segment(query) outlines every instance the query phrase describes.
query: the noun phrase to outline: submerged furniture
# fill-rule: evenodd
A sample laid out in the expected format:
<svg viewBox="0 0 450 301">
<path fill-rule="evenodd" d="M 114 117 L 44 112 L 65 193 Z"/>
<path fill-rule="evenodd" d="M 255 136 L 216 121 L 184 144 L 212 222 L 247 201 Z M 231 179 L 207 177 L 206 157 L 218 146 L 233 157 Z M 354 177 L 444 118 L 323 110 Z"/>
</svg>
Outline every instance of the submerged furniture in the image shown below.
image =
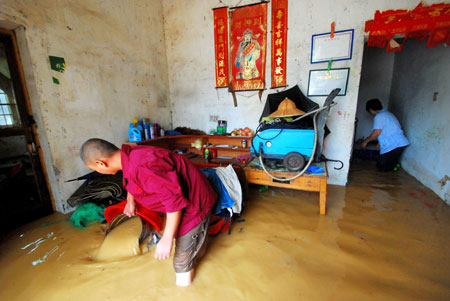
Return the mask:
<svg viewBox="0 0 450 301">
<path fill-rule="evenodd" d="M 199 168 L 208 167 L 226 166 L 237 162 L 235 158 L 240 155 L 250 154 L 250 146 L 252 137 L 213 136 L 213 135 L 200 136 L 194 135 L 181 135 L 179 136 L 166 136 L 135 143 L 127 143 L 134 145 L 151 145 L 173 150 L 187 150 L 186 156 L 190 160 Z M 245 177 L 248 183 L 278 187 L 316 192 L 320 192 L 320 214 L 326 214 L 326 201 L 327 183 L 328 175 L 325 162 L 314 164 L 323 168 L 324 172 L 319 174 L 305 174 L 289 182 L 280 182 L 270 178 L 258 164 L 254 163 L 259 160 L 255 158 L 244 167 Z M 205 148 L 216 150 L 218 158 L 204 159 L 203 154 Z M 296 174 L 285 170 L 271 172 L 274 176 L 288 178 Z M 197 139 L 201 139 L 201 147 L 199 150 L 190 144 L 194 143 Z M 241 169 L 235 168 L 240 180 L 242 180 Z M 242 140 L 247 140 L 247 148 L 242 148 Z M 210 146 L 204 147 L 209 144 Z"/>
<path fill-rule="evenodd" d="M 306 173 L 301 176 L 289 181 L 284 182 L 275 180 L 266 174 L 266 173 L 260 165 L 258 159 L 254 158 L 244 169 L 248 183 L 271 186 L 293 189 L 316 192 L 319 192 L 320 214 L 325 216 L 326 212 L 326 205 L 327 185 L 328 175 L 325 162 L 316 163 L 314 166 L 318 166 L 323 169 L 323 173 Z M 297 172 L 291 172 L 281 168 L 280 171 L 271 171 L 270 173 L 276 177 L 281 178 L 290 178 L 295 176 Z"/>
</svg>

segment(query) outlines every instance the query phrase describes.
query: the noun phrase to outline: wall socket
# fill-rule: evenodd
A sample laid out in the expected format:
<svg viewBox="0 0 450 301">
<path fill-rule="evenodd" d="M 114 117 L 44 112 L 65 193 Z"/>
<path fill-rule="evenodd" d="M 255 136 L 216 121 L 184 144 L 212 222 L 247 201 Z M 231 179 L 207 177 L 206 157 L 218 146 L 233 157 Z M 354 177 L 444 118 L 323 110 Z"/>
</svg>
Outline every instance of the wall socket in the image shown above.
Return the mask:
<svg viewBox="0 0 450 301">
<path fill-rule="evenodd" d="M 219 118 L 219 116 L 217 115 L 209 115 L 209 121 L 213 122 L 217 122 Z"/>
<path fill-rule="evenodd" d="M 438 94 L 438 92 L 434 92 L 433 97 L 433 101 L 437 101 L 438 99 L 439 92 Z"/>
</svg>

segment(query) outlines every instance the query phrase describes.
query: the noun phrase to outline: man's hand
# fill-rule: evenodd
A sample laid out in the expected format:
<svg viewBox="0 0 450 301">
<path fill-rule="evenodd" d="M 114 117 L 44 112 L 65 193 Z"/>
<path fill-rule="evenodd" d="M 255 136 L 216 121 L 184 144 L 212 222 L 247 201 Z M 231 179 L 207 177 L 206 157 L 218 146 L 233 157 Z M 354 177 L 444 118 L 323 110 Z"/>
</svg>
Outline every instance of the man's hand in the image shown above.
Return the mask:
<svg viewBox="0 0 450 301">
<path fill-rule="evenodd" d="M 380 129 L 376 129 L 372 131 L 371 135 L 367 138 L 361 143 L 361 147 L 362 149 L 366 148 L 368 143 L 372 141 L 377 140 L 378 136 L 381 134 L 382 130 Z"/>
<path fill-rule="evenodd" d="M 127 195 L 127 203 L 124 209 L 123 213 L 129 217 L 135 216 L 136 214 L 136 205 L 134 197 L 128 192 Z"/>
<path fill-rule="evenodd" d="M 172 249 L 173 239 L 171 238 L 165 237 L 163 234 L 163 236 L 156 246 L 155 255 L 154 254 L 155 259 L 162 260 L 169 258 L 171 254 Z"/>
<path fill-rule="evenodd" d="M 169 213 L 166 214 L 166 224 L 164 230 L 164 234 L 159 242 L 156 247 L 155 254 L 155 259 L 162 260 L 169 258 L 171 254 L 172 246 L 174 237 L 179 225 L 181 218 L 182 212 L 181 210 Z"/>
</svg>

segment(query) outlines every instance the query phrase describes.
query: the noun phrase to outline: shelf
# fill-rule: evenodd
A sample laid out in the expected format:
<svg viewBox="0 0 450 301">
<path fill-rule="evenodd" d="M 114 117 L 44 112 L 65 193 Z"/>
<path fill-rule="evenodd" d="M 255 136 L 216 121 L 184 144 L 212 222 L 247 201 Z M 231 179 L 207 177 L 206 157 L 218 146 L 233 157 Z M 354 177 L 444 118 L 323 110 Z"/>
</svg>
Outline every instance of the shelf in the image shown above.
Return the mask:
<svg viewBox="0 0 450 301">
<path fill-rule="evenodd" d="M 224 138 L 222 137 L 231 138 L 247 139 L 251 139 L 254 137 L 252 136 L 223 136 L 215 135 L 206 136 L 209 138 L 213 137 L 213 138 L 217 137 L 218 138 Z M 205 137 L 204 135 L 203 137 Z"/>
<path fill-rule="evenodd" d="M 244 152 L 249 152 L 250 149 L 248 148 L 240 148 L 224 147 L 202 147 L 202 151 L 204 151 L 204 149 L 209 149 L 224 150 L 228 150 Z"/>
<path fill-rule="evenodd" d="M 196 148 L 194 147 L 190 144 L 175 143 L 174 146 L 174 147 L 179 148 Z"/>
<path fill-rule="evenodd" d="M 181 135 L 177 136 L 167 136 L 136 143 L 142 145 L 152 145 L 172 150 L 176 149 L 181 150 L 186 149 L 190 152 L 198 154 L 201 159 L 206 148 L 216 151 L 218 156 L 225 156 L 234 158 L 241 155 L 250 153 L 250 145 L 253 137 L 245 136 L 236 136 L 214 135 L 203 136 L 189 135 Z M 211 165 L 221 165 L 234 160 L 228 159 L 223 160 L 221 159 L 213 159 L 208 161 L 203 160 L 197 163 L 204 165 L 206 164 Z M 199 150 L 190 144 L 200 138 L 203 147 Z M 242 141 L 245 140 L 247 144 L 247 148 L 242 148 Z M 206 147 L 203 146 L 209 143 L 212 146 Z M 217 147 L 217 145 L 223 145 L 226 147 Z"/>
</svg>

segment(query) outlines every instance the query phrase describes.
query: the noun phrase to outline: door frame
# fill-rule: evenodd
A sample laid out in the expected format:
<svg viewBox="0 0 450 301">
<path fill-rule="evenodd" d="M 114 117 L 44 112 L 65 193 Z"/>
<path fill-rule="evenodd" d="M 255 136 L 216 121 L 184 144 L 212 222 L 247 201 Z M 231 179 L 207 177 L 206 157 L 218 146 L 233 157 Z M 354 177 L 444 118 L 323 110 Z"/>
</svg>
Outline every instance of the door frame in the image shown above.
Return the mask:
<svg viewBox="0 0 450 301">
<path fill-rule="evenodd" d="M 29 95 L 26 86 L 22 63 L 17 43 L 15 32 L 11 30 L 0 28 L 0 38 L 6 42 L 5 47 L 11 47 L 11 51 L 7 51 L 7 58 L 13 84 L 13 88 L 16 95 L 16 102 L 18 107 L 20 106 L 27 110 L 18 110 L 22 123 L 23 129 L 11 128 L 13 129 L 3 129 L 2 132 L 8 135 L 25 135 L 28 141 L 32 141 L 32 143 L 28 143 L 28 150 L 31 156 L 36 155 L 35 164 L 34 168 L 36 169 L 35 175 L 40 197 L 45 201 L 49 202 L 49 210 L 55 212 L 55 202 L 50 183 L 38 134 L 37 125 L 34 119 Z"/>
</svg>

